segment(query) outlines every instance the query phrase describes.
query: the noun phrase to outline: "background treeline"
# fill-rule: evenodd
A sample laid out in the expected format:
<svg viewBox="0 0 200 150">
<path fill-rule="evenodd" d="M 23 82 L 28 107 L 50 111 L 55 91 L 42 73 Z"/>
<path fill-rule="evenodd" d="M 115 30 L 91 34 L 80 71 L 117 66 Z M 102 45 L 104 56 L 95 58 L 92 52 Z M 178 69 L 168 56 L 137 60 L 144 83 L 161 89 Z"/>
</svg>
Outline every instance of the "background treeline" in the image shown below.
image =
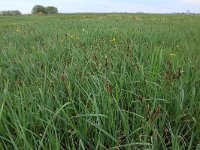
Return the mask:
<svg viewBox="0 0 200 150">
<path fill-rule="evenodd" d="M 41 5 L 35 5 L 32 10 L 32 14 L 57 14 L 58 13 L 58 9 L 57 8 L 53 6 L 49 6 L 45 7 Z"/>
<path fill-rule="evenodd" d="M 58 9 L 57 8 L 53 6 L 49 6 L 45 7 L 41 5 L 35 5 L 32 9 L 31 13 L 35 15 L 40 14 L 56 14 L 58 13 Z M 18 10 L 8 10 L 6 11 L 0 11 L 0 16 L 13 16 L 22 15 L 22 13 Z"/>
<path fill-rule="evenodd" d="M 0 16 L 12 16 L 21 15 L 22 13 L 18 10 L 9 10 L 7 11 L 0 11 Z"/>
</svg>

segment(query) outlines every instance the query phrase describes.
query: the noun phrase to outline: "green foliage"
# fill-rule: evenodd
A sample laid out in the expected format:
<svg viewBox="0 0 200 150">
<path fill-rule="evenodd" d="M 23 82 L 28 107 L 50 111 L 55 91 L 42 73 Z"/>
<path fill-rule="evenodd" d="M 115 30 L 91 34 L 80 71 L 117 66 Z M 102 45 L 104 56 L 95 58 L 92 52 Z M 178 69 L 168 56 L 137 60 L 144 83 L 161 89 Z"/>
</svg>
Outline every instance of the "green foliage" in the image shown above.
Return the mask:
<svg viewBox="0 0 200 150">
<path fill-rule="evenodd" d="M 58 9 L 56 7 L 52 6 L 47 6 L 49 7 L 46 7 L 47 14 L 57 14 L 58 13 Z"/>
<path fill-rule="evenodd" d="M 10 11 L 0 11 L 0 16 L 14 16 L 21 15 L 21 12 L 17 10 L 12 10 Z"/>
<path fill-rule="evenodd" d="M 40 5 L 35 5 L 32 10 L 32 14 L 57 14 L 58 13 L 58 9 L 56 7 L 52 6 L 45 7 Z"/>
<path fill-rule="evenodd" d="M 47 14 L 46 8 L 44 6 L 40 5 L 35 5 L 32 10 L 32 14 Z"/>
<path fill-rule="evenodd" d="M 170 148 L 174 150 L 185 149 L 199 149 L 200 133 L 200 56 L 200 15 L 159 15 L 137 14 L 88 14 L 76 15 L 39 16 L 0 17 L 0 140 L 0 149 L 95 149 L 99 150 L 104 149 L 148 149 L 157 150 Z"/>
</svg>

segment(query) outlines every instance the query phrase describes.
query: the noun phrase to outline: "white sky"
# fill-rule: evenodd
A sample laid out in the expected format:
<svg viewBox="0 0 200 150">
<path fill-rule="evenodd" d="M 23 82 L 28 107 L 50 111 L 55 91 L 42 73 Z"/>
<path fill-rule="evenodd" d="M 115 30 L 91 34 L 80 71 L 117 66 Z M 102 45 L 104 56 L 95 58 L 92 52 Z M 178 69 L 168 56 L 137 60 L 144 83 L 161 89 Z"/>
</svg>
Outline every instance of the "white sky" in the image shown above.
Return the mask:
<svg viewBox="0 0 200 150">
<path fill-rule="evenodd" d="M 45 6 L 55 6 L 58 8 L 59 12 L 67 13 L 74 12 L 140 12 L 161 13 L 182 12 L 187 12 L 185 11 L 190 10 L 190 12 L 200 13 L 200 0 L 41 0 L 0 0 L 0 11 L 3 10 L 18 10 L 22 12 L 23 13 L 31 13 L 33 6 L 37 4 Z"/>
</svg>

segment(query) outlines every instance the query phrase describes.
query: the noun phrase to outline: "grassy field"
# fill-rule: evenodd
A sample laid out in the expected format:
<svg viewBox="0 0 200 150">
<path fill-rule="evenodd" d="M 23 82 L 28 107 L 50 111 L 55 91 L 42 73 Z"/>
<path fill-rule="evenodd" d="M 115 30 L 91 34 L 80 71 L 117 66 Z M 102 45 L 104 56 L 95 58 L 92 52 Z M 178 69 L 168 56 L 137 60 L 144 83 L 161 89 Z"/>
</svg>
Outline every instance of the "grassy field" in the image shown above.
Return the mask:
<svg viewBox="0 0 200 150">
<path fill-rule="evenodd" d="M 200 15 L 166 15 L 136 14 L 70 14 L 72 15 L 39 16 L 0 17 L 0 149 L 5 150 L 17 149 L 32 150 L 40 149 L 45 150 L 71 150 L 84 150 L 123 149 L 138 150 L 149 149 L 156 150 L 163 149 L 182 150 L 200 149 L 200 25 Z"/>
</svg>

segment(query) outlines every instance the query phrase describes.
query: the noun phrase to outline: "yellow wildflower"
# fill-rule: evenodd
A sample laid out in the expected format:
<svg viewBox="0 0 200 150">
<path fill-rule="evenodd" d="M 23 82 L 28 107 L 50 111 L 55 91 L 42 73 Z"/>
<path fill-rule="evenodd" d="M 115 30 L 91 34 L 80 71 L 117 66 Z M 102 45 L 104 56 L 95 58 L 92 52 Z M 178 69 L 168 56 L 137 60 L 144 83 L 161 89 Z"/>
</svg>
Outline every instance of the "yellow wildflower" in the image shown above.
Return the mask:
<svg viewBox="0 0 200 150">
<path fill-rule="evenodd" d="M 21 32 L 22 30 L 18 27 L 17 26 L 16 32 Z"/>
<path fill-rule="evenodd" d="M 71 35 L 71 38 L 74 38 L 75 36 L 76 35 Z"/>
<path fill-rule="evenodd" d="M 71 35 L 70 37 L 72 38 L 70 39 L 77 40 L 79 39 L 79 36 L 77 35 Z"/>
<path fill-rule="evenodd" d="M 116 42 L 116 38 L 114 36 L 110 41 L 110 42 L 115 43 Z"/>
<path fill-rule="evenodd" d="M 171 53 L 170 56 L 175 56 L 175 54 L 173 53 Z"/>
</svg>

